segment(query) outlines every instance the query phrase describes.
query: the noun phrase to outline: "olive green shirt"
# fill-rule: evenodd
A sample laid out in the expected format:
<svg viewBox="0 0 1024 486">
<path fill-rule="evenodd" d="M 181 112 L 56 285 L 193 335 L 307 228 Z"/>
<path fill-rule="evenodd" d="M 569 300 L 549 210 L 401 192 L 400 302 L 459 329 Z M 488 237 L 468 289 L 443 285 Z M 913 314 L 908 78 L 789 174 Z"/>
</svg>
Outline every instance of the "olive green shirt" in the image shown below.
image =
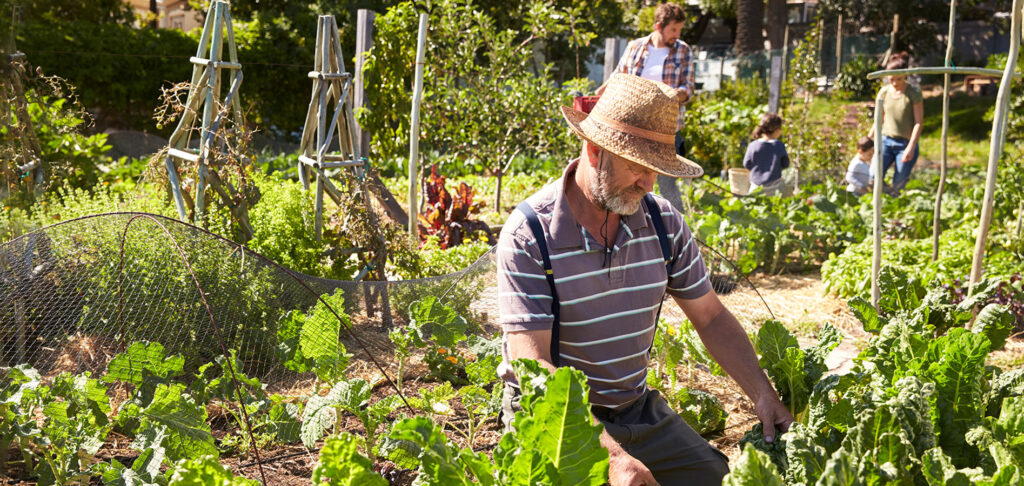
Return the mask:
<svg viewBox="0 0 1024 486">
<path fill-rule="evenodd" d="M 922 92 L 918 86 L 907 83 L 902 94 L 898 92 L 890 84 L 886 84 L 879 96 L 883 101 L 884 114 L 883 119 L 882 134 L 889 137 L 899 137 L 907 139 L 911 138 L 915 122 L 913 110 L 913 104 L 923 102 Z"/>
</svg>

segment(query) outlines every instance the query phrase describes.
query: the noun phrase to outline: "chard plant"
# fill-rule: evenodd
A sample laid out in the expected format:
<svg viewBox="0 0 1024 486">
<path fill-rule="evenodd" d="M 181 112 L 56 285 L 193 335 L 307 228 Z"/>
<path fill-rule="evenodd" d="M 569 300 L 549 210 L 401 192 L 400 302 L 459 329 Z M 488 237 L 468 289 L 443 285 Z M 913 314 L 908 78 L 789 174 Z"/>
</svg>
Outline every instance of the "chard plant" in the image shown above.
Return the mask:
<svg viewBox="0 0 1024 486">
<path fill-rule="evenodd" d="M 471 448 L 481 426 L 497 414 L 500 409 L 503 391 L 502 387 L 495 385 L 490 393 L 479 385 L 468 385 L 458 390 L 458 395 L 467 413 L 467 421 L 466 430 L 457 429 L 467 440 Z"/>
<path fill-rule="evenodd" d="M 380 426 L 385 423 L 387 417 L 400 406 L 401 402 L 396 395 L 386 397 L 372 404 L 369 403 L 372 389 L 369 383 L 361 379 L 338 381 L 326 396 L 313 395 L 308 400 L 304 409 L 301 430 L 301 440 L 308 449 L 314 447 L 315 443 L 329 431 L 336 435 L 342 432 L 341 421 L 344 411 L 352 414 L 364 425 L 365 435 L 363 442 L 363 449 L 373 462 L 376 462 Z"/>
<path fill-rule="evenodd" d="M 818 359 L 837 339 L 824 328 L 819 344 L 801 350 L 779 324 L 766 323 L 758 334 L 757 345 L 764 366 L 784 400 L 799 421 L 772 443 L 766 443 L 759 423 L 744 438 L 744 458 L 726 480 L 726 484 L 745 484 L 748 477 L 767 484 L 1020 484 L 1024 476 L 1024 370 L 1003 371 L 985 364 L 994 342 L 1003 339 L 1010 322 L 1006 306 L 985 306 L 985 322 L 968 330 L 959 326 L 969 318 L 940 286 L 927 288 L 902 272 L 887 267 L 880 278 L 885 296 L 877 310 L 861 301 L 851 301 L 851 307 L 872 338 L 846 375 L 820 376 Z M 982 295 L 975 304 L 986 301 Z"/>
<path fill-rule="evenodd" d="M 340 289 L 333 294 L 325 294 L 321 296 L 324 302 L 318 301 L 309 313 L 294 310 L 285 315 L 278 324 L 277 332 L 278 342 L 278 356 L 286 368 L 300 373 L 312 371 L 320 381 L 330 384 L 343 379 L 351 356 L 340 339 L 344 329 L 351 329 L 352 323 L 345 311 L 344 291 Z"/>
</svg>

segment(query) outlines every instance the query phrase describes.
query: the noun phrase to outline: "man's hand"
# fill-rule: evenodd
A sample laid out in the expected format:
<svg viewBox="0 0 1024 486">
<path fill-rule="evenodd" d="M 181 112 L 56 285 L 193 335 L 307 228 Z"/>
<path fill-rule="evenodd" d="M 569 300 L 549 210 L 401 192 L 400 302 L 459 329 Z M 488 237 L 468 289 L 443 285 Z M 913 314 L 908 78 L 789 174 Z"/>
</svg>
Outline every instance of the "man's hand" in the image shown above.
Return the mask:
<svg viewBox="0 0 1024 486">
<path fill-rule="evenodd" d="M 762 424 L 765 441 L 770 443 L 774 442 L 776 436 L 776 432 L 782 433 L 788 431 L 790 426 L 794 422 L 794 418 L 789 411 L 782 403 L 776 394 L 771 393 L 759 398 L 755 404 L 755 412 Z"/>
<path fill-rule="evenodd" d="M 619 447 L 617 451 L 610 450 L 609 473 L 609 482 L 611 486 L 659 486 L 649 469 L 641 462 L 631 456 Z"/>
<path fill-rule="evenodd" d="M 677 88 L 676 91 L 677 92 L 676 99 L 679 104 L 683 104 L 689 101 L 690 96 L 687 90 L 683 88 Z"/>
</svg>

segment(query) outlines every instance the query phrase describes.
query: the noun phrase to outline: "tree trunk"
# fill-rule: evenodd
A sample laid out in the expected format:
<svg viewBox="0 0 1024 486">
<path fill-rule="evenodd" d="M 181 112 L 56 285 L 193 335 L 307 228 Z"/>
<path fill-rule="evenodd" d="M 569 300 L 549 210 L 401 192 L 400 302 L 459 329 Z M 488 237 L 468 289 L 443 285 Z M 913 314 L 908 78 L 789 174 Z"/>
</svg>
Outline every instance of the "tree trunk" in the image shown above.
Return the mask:
<svg viewBox="0 0 1024 486">
<path fill-rule="evenodd" d="M 772 50 L 780 50 L 783 46 L 785 28 L 788 20 L 786 4 L 786 0 L 767 0 L 767 13 L 766 24 L 767 36 Z"/>
<path fill-rule="evenodd" d="M 703 35 L 712 17 L 712 14 L 706 12 L 702 12 L 694 24 L 685 32 L 680 37 L 688 44 L 692 46 L 698 43 L 700 39 Z"/>
<path fill-rule="evenodd" d="M 734 49 L 738 56 L 753 53 L 763 49 L 763 37 L 762 33 L 764 16 L 764 0 L 737 0 L 737 29 Z"/>
<path fill-rule="evenodd" d="M 158 17 L 157 17 L 159 13 L 158 4 L 157 0 L 149 0 L 149 10 L 153 15 L 153 19 L 149 23 L 149 27 L 154 28 L 158 28 Z"/>
</svg>

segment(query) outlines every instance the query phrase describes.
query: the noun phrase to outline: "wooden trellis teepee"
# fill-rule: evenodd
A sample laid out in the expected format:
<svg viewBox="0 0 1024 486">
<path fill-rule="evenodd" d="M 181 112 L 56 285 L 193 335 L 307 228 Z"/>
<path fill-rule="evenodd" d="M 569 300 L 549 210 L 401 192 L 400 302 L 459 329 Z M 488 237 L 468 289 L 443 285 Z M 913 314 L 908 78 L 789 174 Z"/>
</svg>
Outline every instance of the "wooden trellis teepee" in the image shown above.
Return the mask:
<svg viewBox="0 0 1024 486">
<path fill-rule="evenodd" d="M 220 176 L 218 169 L 224 165 L 224 138 L 218 136 L 225 123 L 225 118 L 230 116 L 236 127 L 242 126 L 241 107 L 238 92 L 243 77 L 237 54 L 228 2 L 223 0 L 214 0 L 208 11 L 196 55 L 189 60 L 194 66 L 188 97 L 182 117 L 169 140 L 166 165 L 170 186 L 178 213 L 182 220 L 201 221 L 206 204 L 206 194 L 208 187 L 218 195 L 239 225 L 245 238 L 251 238 L 253 232 L 248 219 L 247 204 L 244 197 L 239 196 L 232 184 Z M 177 161 L 187 161 L 195 164 L 196 170 L 192 193 L 183 189 Z M 199 122 L 199 148 L 189 148 L 190 137 Z M 228 91 L 222 98 L 223 85 L 225 81 L 230 83 Z M 228 60 L 222 59 L 225 46 L 228 52 Z"/>
<path fill-rule="evenodd" d="M 0 33 L 0 74 L 0 123 L 11 127 L 14 138 L 20 141 L 20 148 L 10 167 L 0 167 L 6 180 L 0 187 L 0 202 L 8 197 L 13 186 L 23 185 L 28 192 L 38 196 L 44 190 L 46 166 L 41 155 L 42 151 L 28 111 L 28 105 L 22 80 L 25 76 L 26 56 L 17 50 L 14 37 L 14 27 L 16 20 L 13 14 L 9 33 Z M 16 123 L 9 119 L 12 113 L 9 103 L 13 105 L 13 114 L 18 119 Z"/>
</svg>

